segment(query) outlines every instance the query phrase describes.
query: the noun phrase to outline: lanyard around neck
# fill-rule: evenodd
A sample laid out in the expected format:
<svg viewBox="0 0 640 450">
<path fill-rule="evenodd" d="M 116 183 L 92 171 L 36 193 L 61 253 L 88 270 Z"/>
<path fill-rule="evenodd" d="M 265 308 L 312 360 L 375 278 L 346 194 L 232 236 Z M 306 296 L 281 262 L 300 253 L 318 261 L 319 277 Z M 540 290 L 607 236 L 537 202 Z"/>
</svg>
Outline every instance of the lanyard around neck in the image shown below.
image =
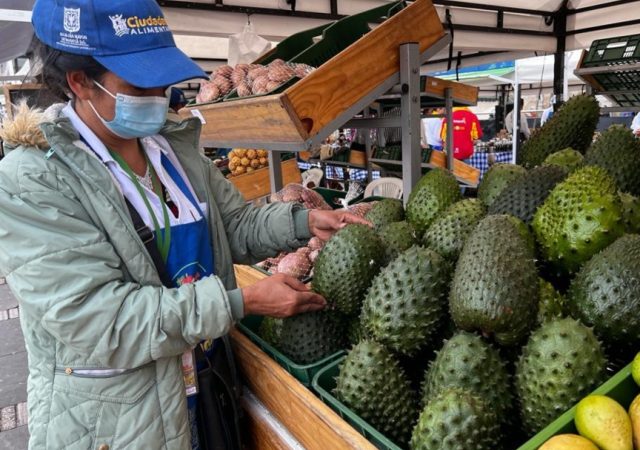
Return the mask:
<svg viewBox="0 0 640 450">
<path fill-rule="evenodd" d="M 158 197 L 162 207 L 164 222 L 164 229 L 162 230 L 144 189 L 139 182 L 136 176 L 130 167 L 122 157 L 116 152 L 109 150 L 110 154 L 128 175 L 141 196 L 148 211 L 152 219 L 154 226 L 157 246 L 163 261 L 167 261 L 170 246 L 171 236 L 171 229 L 168 209 L 162 195 L 162 189 L 155 170 L 148 158 L 145 151 L 143 152 L 150 171 L 152 181 L 153 189 Z"/>
</svg>

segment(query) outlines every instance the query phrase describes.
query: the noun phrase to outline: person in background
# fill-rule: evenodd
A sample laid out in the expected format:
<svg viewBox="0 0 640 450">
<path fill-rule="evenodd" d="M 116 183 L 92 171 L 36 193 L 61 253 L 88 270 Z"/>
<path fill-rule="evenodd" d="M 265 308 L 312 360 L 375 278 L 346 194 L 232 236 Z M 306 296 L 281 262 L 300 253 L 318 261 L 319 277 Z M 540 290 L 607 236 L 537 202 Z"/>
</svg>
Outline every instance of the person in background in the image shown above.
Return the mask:
<svg viewBox="0 0 640 450">
<path fill-rule="evenodd" d="M 426 117 L 421 120 L 421 146 L 424 148 L 430 148 L 436 150 L 442 150 L 443 146 L 443 140 L 441 136 L 442 122 L 442 117 Z M 444 108 L 434 108 L 426 110 L 426 115 L 431 116 L 441 116 L 444 112 Z"/>
<path fill-rule="evenodd" d="M 633 132 L 635 136 L 640 136 L 640 112 L 638 112 L 634 117 L 631 124 L 631 129 Z"/>
<path fill-rule="evenodd" d="M 482 137 L 482 128 L 478 118 L 468 107 L 454 107 L 452 119 L 453 125 L 453 157 L 459 160 L 467 160 L 473 155 L 474 149 L 474 142 Z M 441 137 L 444 146 L 446 144 L 447 128 L 446 118 L 441 121 Z"/>
<path fill-rule="evenodd" d="M 526 116 L 522 110 L 523 108 L 524 100 L 521 98 L 519 101 L 520 118 L 519 131 L 524 139 L 528 139 L 530 137 L 531 133 L 528 125 Z M 505 126 L 509 133 L 513 133 L 513 108 L 505 118 Z"/>
<path fill-rule="evenodd" d="M 171 120 L 175 122 L 180 122 L 182 119 L 178 113 L 179 110 L 186 106 L 187 102 L 184 92 L 180 89 L 176 87 L 171 87 L 169 95 L 169 109 L 167 119 Z"/>
</svg>

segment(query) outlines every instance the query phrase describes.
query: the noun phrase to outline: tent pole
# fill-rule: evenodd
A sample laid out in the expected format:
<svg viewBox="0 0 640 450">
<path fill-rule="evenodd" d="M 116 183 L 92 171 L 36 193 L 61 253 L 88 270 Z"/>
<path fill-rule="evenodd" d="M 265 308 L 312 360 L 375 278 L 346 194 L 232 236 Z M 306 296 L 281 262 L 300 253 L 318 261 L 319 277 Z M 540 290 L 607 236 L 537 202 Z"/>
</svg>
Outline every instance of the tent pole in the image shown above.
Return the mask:
<svg viewBox="0 0 640 450">
<path fill-rule="evenodd" d="M 553 17 L 554 23 L 554 32 L 557 41 L 556 46 L 556 51 L 554 55 L 554 80 L 553 89 L 557 100 L 554 106 L 554 110 L 557 110 L 566 99 L 563 95 L 565 75 L 565 58 L 567 27 L 567 0 L 564 0 L 561 6 L 556 12 Z"/>
<path fill-rule="evenodd" d="M 514 87 L 514 95 L 512 115 L 513 124 L 512 129 L 512 164 L 516 164 L 516 160 L 519 141 L 519 129 L 518 125 L 519 121 L 519 109 L 520 89 L 518 71 L 518 66 L 516 63 L 515 67 L 513 89 Z"/>
</svg>

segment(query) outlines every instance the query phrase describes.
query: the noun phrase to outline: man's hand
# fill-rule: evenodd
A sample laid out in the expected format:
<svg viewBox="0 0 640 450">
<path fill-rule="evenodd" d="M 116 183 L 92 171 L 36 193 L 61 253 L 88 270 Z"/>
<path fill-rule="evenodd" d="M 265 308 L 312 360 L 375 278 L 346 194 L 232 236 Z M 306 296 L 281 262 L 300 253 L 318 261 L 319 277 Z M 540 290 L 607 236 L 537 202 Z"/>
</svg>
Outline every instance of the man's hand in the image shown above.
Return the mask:
<svg viewBox="0 0 640 450">
<path fill-rule="evenodd" d="M 369 226 L 373 226 L 370 222 L 351 213 L 341 210 L 330 211 L 322 210 L 311 210 L 309 213 L 309 227 L 312 234 L 323 241 L 327 241 L 335 233 L 349 224 L 361 224 Z"/>
<path fill-rule="evenodd" d="M 283 274 L 276 274 L 242 289 L 245 315 L 254 314 L 282 318 L 308 312 L 322 310 L 326 305 L 326 300 L 318 294 L 313 292 L 304 284 L 291 276 Z"/>
</svg>

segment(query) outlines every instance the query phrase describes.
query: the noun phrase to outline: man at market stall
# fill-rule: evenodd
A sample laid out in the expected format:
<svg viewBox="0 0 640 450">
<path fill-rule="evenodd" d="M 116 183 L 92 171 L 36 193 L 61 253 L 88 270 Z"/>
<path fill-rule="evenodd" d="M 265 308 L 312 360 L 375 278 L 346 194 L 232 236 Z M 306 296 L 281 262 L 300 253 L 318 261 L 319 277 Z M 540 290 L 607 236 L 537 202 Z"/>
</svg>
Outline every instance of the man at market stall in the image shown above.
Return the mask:
<svg viewBox="0 0 640 450">
<path fill-rule="evenodd" d="M 468 107 L 454 107 L 452 112 L 453 134 L 453 146 L 454 158 L 460 160 L 468 160 L 473 155 L 475 142 L 482 137 L 482 128 L 478 118 Z M 447 128 L 446 119 L 442 119 L 441 137 L 443 141 L 443 144 L 446 148 Z"/>
<path fill-rule="evenodd" d="M 232 263 L 249 264 L 304 245 L 313 234 L 325 240 L 348 223 L 369 223 L 350 214 L 336 211 L 306 211 L 299 204 L 278 203 L 259 208 L 246 204 L 238 190 L 197 150 L 201 123 L 196 119 L 165 123 L 169 100 L 165 95 L 167 86 L 207 75 L 176 47 L 161 11 L 154 0 L 75 1 L 36 0 L 32 17 L 37 49 L 44 66 L 43 79 L 49 88 L 70 98 L 70 103 L 55 105 L 44 114 L 21 107 L 17 118 L 5 123 L 0 136 L 11 150 L 0 164 L 0 272 L 19 301 L 29 363 L 28 400 L 30 449 L 94 448 L 205 449 L 211 442 L 199 442 L 203 424 L 198 399 L 193 348 L 200 364 L 228 350 L 223 337 L 236 321 L 249 314 L 283 317 L 324 308 L 326 301 L 293 278 L 279 274 L 237 290 Z M 222 448 L 235 447 L 220 436 Z"/>
</svg>

